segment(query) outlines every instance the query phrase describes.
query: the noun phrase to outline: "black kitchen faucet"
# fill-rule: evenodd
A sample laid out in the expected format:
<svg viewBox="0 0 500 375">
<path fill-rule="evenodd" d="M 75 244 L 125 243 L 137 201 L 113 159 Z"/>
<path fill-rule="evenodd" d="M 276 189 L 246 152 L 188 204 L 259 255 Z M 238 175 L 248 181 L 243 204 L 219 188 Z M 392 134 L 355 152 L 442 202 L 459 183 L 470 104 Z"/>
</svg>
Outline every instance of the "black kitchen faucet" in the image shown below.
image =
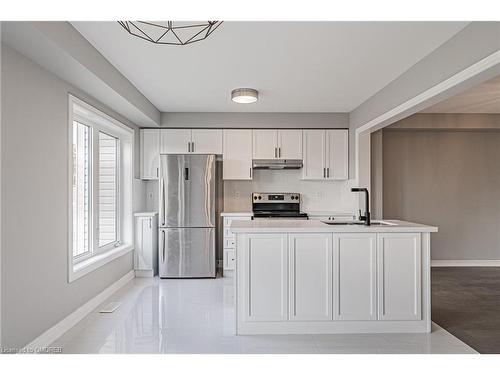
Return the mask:
<svg viewBox="0 0 500 375">
<path fill-rule="evenodd" d="M 361 210 L 359 210 L 359 219 L 360 221 L 364 221 L 364 225 L 370 226 L 371 224 L 370 214 L 369 209 L 369 193 L 367 188 L 352 188 L 351 191 L 354 192 L 364 192 L 365 194 L 365 211 L 364 215 L 361 215 Z"/>
</svg>

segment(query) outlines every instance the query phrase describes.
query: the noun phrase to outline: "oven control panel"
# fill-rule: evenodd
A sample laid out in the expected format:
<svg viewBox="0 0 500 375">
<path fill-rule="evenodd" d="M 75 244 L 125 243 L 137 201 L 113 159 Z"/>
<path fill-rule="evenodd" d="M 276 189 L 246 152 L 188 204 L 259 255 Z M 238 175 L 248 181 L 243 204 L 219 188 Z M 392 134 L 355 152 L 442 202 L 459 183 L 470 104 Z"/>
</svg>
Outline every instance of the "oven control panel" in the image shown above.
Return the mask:
<svg viewBox="0 0 500 375">
<path fill-rule="evenodd" d="M 300 203 L 300 193 L 252 193 L 252 202 L 257 203 Z"/>
</svg>

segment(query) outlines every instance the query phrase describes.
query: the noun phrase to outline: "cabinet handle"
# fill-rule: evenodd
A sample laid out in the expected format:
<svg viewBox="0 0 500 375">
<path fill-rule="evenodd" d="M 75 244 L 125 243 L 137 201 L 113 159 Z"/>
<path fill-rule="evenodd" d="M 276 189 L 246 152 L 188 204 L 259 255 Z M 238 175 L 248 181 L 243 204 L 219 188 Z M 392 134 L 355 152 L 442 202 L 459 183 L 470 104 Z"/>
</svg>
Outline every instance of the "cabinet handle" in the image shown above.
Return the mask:
<svg viewBox="0 0 500 375">
<path fill-rule="evenodd" d="M 323 177 L 326 178 L 326 168 L 323 168 Z"/>
<path fill-rule="evenodd" d="M 195 146 L 195 143 L 194 142 L 190 143 L 192 144 L 191 147 L 191 152 L 194 152 L 195 148 L 194 144 Z"/>
<path fill-rule="evenodd" d="M 151 230 L 152 224 L 152 219 L 149 219 L 149 227 Z"/>
<path fill-rule="evenodd" d="M 281 158 L 281 147 L 279 147 L 278 150 L 278 157 Z"/>
<path fill-rule="evenodd" d="M 277 149 L 275 146 L 274 151 L 274 156 L 276 159 L 277 155 Z"/>
<path fill-rule="evenodd" d="M 189 142 L 187 143 L 188 147 L 188 152 L 191 152 L 191 143 Z"/>
<path fill-rule="evenodd" d="M 249 175 L 251 179 L 252 177 L 252 169 L 250 166 L 249 171 Z"/>
<path fill-rule="evenodd" d="M 327 169 L 327 178 L 329 178 L 329 166 Z"/>
<path fill-rule="evenodd" d="M 159 167 L 156 168 L 157 172 L 157 179 L 159 176 Z"/>
</svg>

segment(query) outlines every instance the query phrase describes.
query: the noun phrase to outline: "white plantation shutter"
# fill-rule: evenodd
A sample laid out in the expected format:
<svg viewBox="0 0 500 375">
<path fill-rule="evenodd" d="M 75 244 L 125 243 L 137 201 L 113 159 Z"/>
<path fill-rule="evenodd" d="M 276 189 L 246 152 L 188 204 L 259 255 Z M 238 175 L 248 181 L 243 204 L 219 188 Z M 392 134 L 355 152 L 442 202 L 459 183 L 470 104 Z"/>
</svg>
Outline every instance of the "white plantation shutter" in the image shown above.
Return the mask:
<svg viewBox="0 0 500 375">
<path fill-rule="evenodd" d="M 99 227 L 98 246 L 102 247 L 115 242 L 118 240 L 117 227 L 118 189 L 117 191 L 118 177 L 118 139 L 99 131 L 99 167 L 98 171 L 99 175 L 98 194 L 99 210 L 98 215 Z"/>
<path fill-rule="evenodd" d="M 72 188 L 73 198 L 73 257 L 80 257 L 90 252 L 89 240 L 90 232 L 90 178 L 91 174 L 90 157 L 90 147 L 91 133 L 89 127 L 77 122 L 73 122 L 73 142 L 72 146 L 73 156 L 73 184 Z"/>
</svg>

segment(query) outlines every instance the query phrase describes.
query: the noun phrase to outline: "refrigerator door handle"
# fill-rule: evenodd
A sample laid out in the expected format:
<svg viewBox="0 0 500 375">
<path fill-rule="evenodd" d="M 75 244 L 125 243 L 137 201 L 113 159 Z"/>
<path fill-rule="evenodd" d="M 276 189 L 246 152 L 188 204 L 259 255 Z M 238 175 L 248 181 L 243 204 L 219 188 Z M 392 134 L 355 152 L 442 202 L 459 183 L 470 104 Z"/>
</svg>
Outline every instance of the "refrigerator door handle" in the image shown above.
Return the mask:
<svg viewBox="0 0 500 375">
<path fill-rule="evenodd" d="M 160 187 L 159 185 L 160 191 L 160 201 L 159 205 L 160 213 L 161 226 L 164 226 L 165 224 L 165 212 L 164 208 L 165 204 L 164 197 L 165 197 L 164 192 L 164 180 L 162 177 L 160 180 Z"/>
<path fill-rule="evenodd" d="M 162 257 L 161 262 L 164 263 L 165 261 L 165 230 L 160 231 L 162 232 Z"/>
<path fill-rule="evenodd" d="M 189 180 L 189 168 L 187 167 L 185 168 L 184 169 L 184 178 L 185 180 Z"/>
</svg>

